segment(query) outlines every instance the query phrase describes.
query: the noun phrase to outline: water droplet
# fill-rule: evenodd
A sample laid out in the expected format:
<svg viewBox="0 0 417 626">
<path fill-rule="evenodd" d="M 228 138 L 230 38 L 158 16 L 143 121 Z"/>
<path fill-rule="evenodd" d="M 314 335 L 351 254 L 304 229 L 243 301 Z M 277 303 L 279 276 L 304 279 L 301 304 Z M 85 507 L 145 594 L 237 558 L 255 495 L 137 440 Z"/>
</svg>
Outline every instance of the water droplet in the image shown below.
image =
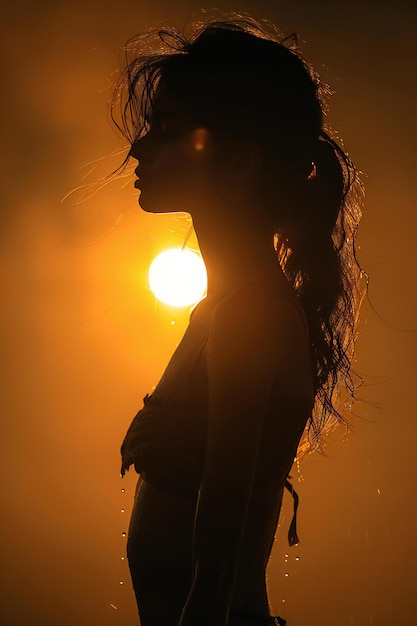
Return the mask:
<svg viewBox="0 0 417 626">
<path fill-rule="evenodd" d="M 290 555 L 286 553 L 284 556 L 286 557 L 284 558 L 288 558 L 289 556 Z"/>
<path fill-rule="evenodd" d="M 298 557 L 297 555 L 295 558 L 296 561 L 299 561 L 300 559 L 299 555 Z"/>
<path fill-rule="evenodd" d="M 118 610 L 118 607 L 113 604 L 110 604 L 110 605 L 113 609 Z"/>
<path fill-rule="evenodd" d="M 381 492 L 379 488 L 377 488 L 377 492 L 380 497 L 381 493 Z"/>
<path fill-rule="evenodd" d="M 119 584 L 122 585 L 124 584 L 123 581 L 119 581 Z"/>
<path fill-rule="evenodd" d="M 171 325 L 175 325 L 175 320 L 172 320 L 171 323 Z"/>
<path fill-rule="evenodd" d="M 125 511 L 124 507 L 123 509 L 122 507 L 121 512 L 124 513 Z"/>
<path fill-rule="evenodd" d="M 284 575 L 285 577 L 289 577 L 289 573 L 287 571 Z"/>
<path fill-rule="evenodd" d="M 126 532 L 122 532 L 122 537 L 126 537 Z"/>
<path fill-rule="evenodd" d="M 125 557 L 123 556 L 122 555 L 121 560 L 125 560 Z"/>
<path fill-rule="evenodd" d="M 282 603 L 285 603 L 287 601 L 284 599 L 282 599 Z"/>
<path fill-rule="evenodd" d="M 125 493 L 125 489 L 123 487 L 121 490 L 121 493 Z"/>
</svg>

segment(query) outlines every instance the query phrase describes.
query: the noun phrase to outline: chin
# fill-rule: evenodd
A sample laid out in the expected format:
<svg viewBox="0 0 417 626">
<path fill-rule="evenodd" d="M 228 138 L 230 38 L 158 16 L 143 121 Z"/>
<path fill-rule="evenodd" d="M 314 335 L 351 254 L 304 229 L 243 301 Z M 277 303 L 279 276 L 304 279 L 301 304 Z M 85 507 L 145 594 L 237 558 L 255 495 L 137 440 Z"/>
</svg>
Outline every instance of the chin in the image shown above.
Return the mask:
<svg viewBox="0 0 417 626">
<path fill-rule="evenodd" d="M 161 210 L 161 208 L 166 206 L 166 204 L 161 203 L 161 201 L 156 198 L 153 198 L 152 195 L 145 191 L 145 193 L 141 190 L 138 200 L 138 204 L 142 211 L 153 214 L 154 213 L 162 213 L 167 211 Z"/>
<path fill-rule="evenodd" d="M 138 204 L 142 211 L 151 214 L 164 214 L 185 213 L 189 213 L 184 207 L 184 202 L 176 202 L 172 197 L 168 198 L 160 196 L 156 196 L 152 197 L 148 192 L 143 193 L 141 190 L 138 200 Z"/>
<path fill-rule="evenodd" d="M 139 206 L 142 211 L 151 214 L 164 214 L 174 212 L 171 210 L 167 209 L 166 205 L 161 203 L 156 203 L 150 202 L 145 200 L 140 197 L 138 201 Z"/>
</svg>

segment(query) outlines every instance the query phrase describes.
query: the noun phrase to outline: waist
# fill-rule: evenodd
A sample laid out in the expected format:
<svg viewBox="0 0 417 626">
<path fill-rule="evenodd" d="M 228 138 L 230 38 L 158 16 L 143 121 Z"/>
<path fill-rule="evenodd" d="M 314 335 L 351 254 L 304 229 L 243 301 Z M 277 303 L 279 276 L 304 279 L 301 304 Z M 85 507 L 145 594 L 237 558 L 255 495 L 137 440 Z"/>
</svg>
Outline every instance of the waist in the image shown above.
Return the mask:
<svg viewBox="0 0 417 626">
<path fill-rule="evenodd" d="M 145 482 L 154 488 L 177 498 L 192 501 L 197 501 L 200 485 L 191 487 L 192 486 L 181 484 L 173 479 L 156 479 L 146 471 L 145 471 L 140 474 L 140 478 Z M 252 488 L 251 499 L 275 499 L 281 495 L 282 493 L 286 477 L 277 485 L 265 487 Z"/>
</svg>

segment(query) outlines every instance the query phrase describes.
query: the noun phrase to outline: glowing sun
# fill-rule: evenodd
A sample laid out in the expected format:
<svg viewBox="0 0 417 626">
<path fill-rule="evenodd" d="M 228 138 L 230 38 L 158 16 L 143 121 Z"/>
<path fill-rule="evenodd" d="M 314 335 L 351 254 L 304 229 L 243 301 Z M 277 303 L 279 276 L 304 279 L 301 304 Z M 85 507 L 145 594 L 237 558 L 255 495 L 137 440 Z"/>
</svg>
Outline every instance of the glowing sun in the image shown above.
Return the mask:
<svg viewBox="0 0 417 626">
<path fill-rule="evenodd" d="M 160 253 L 153 261 L 150 266 L 148 276 L 150 288 L 158 300 L 173 307 L 183 307 L 192 305 L 203 297 L 207 287 L 207 277 L 205 265 L 200 255 L 188 249 L 174 248 Z"/>
</svg>

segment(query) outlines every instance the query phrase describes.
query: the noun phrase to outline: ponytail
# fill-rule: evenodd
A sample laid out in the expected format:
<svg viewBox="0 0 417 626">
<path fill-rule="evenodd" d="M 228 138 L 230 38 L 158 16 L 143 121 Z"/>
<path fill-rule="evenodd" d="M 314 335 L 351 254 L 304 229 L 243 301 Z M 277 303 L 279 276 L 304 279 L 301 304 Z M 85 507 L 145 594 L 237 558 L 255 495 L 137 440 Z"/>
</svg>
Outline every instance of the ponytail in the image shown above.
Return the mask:
<svg viewBox="0 0 417 626">
<path fill-rule="evenodd" d="M 299 187 L 296 194 L 298 206 L 297 219 L 277 232 L 277 253 L 282 267 L 288 279 L 292 284 L 305 310 L 309 325 L 311 343 L 316 364 L 315 388 L 316 401 L 308 428 L 309 447 L 320 448 L 324 428 L 329 429 L 337 422 L 348 423 L 338 409 L 340 391 L 343 383 L 352 402 L 356 386 L 355 375 L 351 368 L 354 345 L 354 334 L 361 297 L 358 286 L 361 270 L 356 261 L 355 238 L 361 212 L 357 197 L 354 192 L 361 188 L 355 167 L 340 147 L 323 131 L 321 139 L 316 141 L 312 150 L 312 171 Z"/>
</svg>

